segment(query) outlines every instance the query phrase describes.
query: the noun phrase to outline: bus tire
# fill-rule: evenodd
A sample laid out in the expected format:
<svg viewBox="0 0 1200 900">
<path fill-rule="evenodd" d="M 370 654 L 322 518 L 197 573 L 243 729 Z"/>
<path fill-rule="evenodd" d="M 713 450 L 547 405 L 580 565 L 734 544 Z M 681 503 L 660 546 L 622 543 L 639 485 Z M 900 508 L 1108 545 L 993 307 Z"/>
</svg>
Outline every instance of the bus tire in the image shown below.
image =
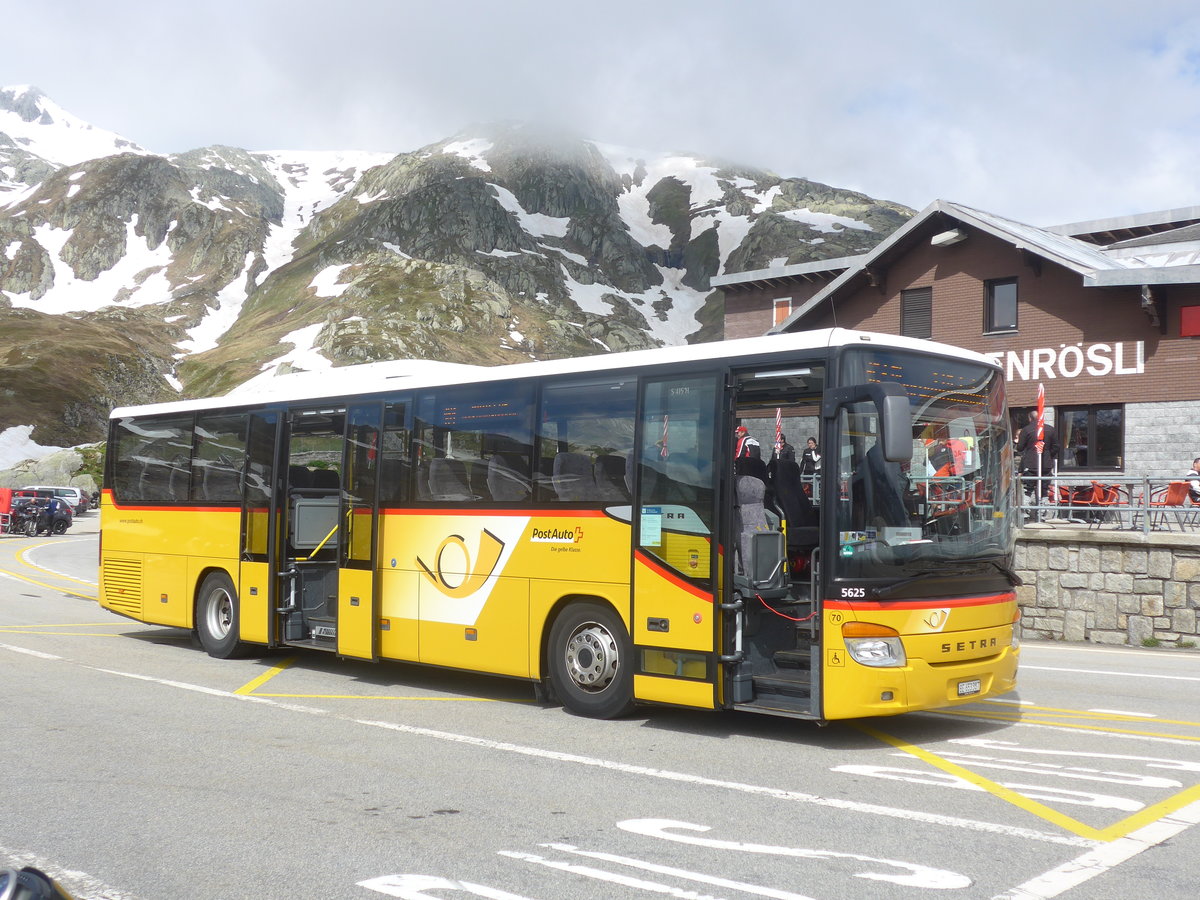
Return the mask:
<svg viewBox="0 0 1200 900">
<path fill-rule="evenodd" d="M 219 571 L 210 573 L 202 582 L 196 605 L 195 623 L 201 645 L 211 657 L 225 659 L 233 658 L 243 654 L 247 646 L 239 641 L 238 615 L 239 605 L 235 587 L 227 574 Z"/>
<path fill-rule="evenodd" d="M 567 710 L 578 715 L 601 719 L 615 718 L 628 713 L 633 707 L 632 684 L 633 646 L 623 623 L 610 607 L 596 602 L 578 602 L 570 605 L 557 617 L 550 631 L 548 668 L 554 691 Z"/>
</svg>

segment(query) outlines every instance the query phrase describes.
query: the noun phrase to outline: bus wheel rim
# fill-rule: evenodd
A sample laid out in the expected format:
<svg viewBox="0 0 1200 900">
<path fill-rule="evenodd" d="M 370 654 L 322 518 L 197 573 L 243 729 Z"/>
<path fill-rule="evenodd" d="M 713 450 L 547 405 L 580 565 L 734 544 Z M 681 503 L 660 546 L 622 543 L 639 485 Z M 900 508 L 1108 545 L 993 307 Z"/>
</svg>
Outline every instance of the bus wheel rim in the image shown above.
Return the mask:
<svg viewBox="0 0 1200 900">
<path fill-rule="evenodd" d="M 597 693 L 606 689 L 616 677 L 620 662 L 618 640 L 605 628 L 597 622 L 589 622 L 582 625 L 573 632 L 566 643 L 564 656 L 567 672 L 572 682 L 583 691 Z"/>
<path fill-rule="evenodd" d="M 227 636 L 232 626 L 233 616 L 233 607 L 232 600 L 228 592 L 222 589 L 217 589 L 210 594 L 206 611 L 208 628 L 211 634 L 218 638 L 223 638 Z"/>
</svg>

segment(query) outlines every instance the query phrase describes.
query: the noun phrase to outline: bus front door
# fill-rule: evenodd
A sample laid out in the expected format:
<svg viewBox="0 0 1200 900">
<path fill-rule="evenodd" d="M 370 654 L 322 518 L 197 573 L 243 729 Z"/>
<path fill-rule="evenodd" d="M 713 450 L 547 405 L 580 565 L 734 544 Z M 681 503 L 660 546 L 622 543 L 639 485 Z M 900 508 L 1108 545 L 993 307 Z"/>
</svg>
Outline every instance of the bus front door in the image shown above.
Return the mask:
<svg viewBox="0 0 1200 900">
<path fill-rule="evenodd" d="M 339 512 L 340 529 L 337 616 L 337 651 L 340 655 L 368 659 L 377 658 L 375 615 L 378 593 L 376 555 L 378 524 L 378 502 L 383 406 L 378 402 L 348 406 L 346 417 L 346 435 L 342 465 L 343 484 Z"/>
</svg>

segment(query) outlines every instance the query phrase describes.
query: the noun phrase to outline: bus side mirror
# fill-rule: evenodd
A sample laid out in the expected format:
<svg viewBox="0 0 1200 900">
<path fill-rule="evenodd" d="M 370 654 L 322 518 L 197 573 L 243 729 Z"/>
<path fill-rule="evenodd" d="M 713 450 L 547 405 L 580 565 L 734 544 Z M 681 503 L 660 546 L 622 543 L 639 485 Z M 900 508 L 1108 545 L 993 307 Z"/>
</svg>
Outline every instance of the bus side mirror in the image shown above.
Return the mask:
<svg viewBox="0 0 1200 900">
<path fill-rule="evenodd" d="M 838 388 L 827 391 L 823 401 L 822 414 L 823 418 L 836 418 L 841 407 L 855 403 L 870 402 L 874 404 L 879 414 L 879 440 L 885 461 L 898 463 L 911 461 L 913 451 L 911 411 L 907 392 L 897 384 L 869 383 Z"/>
<path fill-rule="evenodd" d="M 885 459 L 890 462 L 911 462 L 913 450 L 912 431 L 912 421 L 909 402 L 906 394 L 897 395 L 889 394 L 879 398 L 880 408 L 880 438 Z"/>
</svg>

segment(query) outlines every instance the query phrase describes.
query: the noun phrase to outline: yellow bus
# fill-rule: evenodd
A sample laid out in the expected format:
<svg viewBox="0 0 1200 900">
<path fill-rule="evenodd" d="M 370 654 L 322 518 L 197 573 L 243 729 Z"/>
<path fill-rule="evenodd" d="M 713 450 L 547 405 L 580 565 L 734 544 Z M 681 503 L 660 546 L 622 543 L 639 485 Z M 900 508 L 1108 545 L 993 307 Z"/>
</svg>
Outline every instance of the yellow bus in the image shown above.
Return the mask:
<svg viewBox="0 0 1200 900">
<path fill-rule="evenodd" d="M 1010 568 L 1015 526 L 1012 449 L 1001 370 L 983 355 L 911 338 L 834 329 L 690 346 L 496 367 L 383 362 L 280 377 L 220 397 L 113 410 L 101 511 L 101 606 L 138 621 L 193 629 L 207 653 L 223 658 L 279 647 L 309 648 L 359 660 L 399 660 L 529 680 L 539 698 L 592 717 L 618 717 L 638 703 L 741 710 L 820 721 L 951 706 L 1013 690 L 1019 655 L 1015 577 Z M 815 437 L 816 460 L 798 450 Z"/>
</svg>

